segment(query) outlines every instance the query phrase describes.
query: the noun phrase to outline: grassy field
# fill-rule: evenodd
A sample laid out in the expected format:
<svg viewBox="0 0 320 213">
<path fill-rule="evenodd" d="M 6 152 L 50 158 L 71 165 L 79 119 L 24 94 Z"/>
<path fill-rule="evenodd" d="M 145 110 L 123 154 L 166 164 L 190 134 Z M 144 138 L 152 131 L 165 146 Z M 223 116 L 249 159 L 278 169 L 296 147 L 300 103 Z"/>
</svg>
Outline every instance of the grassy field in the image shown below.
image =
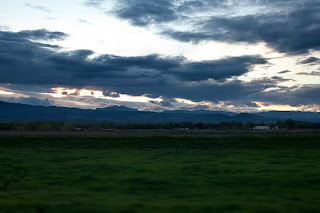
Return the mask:
<svg viewBox="0 0 320 213">
<path fill-rule="evenodd" d="M 0 212 L 36 212 L 40 213 L 55 212 L 245 212 L 320 212 L 320 134 L 302 134 L 256 135 L 252 134 L 201 136 L 80 136 L 73 135 L 65 136 L 0 136 Z"/>
</svg>

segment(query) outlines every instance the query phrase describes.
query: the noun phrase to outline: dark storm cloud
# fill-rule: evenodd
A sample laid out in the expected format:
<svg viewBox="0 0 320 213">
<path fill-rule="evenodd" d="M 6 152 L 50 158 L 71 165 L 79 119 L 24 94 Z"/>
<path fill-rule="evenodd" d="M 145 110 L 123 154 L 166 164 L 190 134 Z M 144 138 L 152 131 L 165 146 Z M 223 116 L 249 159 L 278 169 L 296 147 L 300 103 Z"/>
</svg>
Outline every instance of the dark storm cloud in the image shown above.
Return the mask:
<svg viewBox="0 0 320 213">
<path fill-rule="evenodd" d="M 218 60 L 195 62 L 188 62 L 184 57 L 168 57 L 164 58 L 157 55 L 151 55 L 139 57 L 120 57 L 108 55 L 97 57 L 95 60 L 104 64 L 115 71 L 123 71 L 118 73 L 115 75 L 124 76 L 124 75 L 145 78 L 162 78 L 166 77 L 168 78 L 172 77 L 178 80 L 187 81 L 199 81 L 206 80 L 210 78 L 217 80 L 223 80 L 235 76 L 239 76 L 249 71 L 251 66 L 257 64 L 264 64 L 268 63 L 264 59 L 254 56 L 247 56 L 230 58 Z"/>
<path fill-rule="evenodd" d="M 152 55 L 137 57 L 121 57 L 110 55 L 103 55 L 88 61 L 87 56 L 91 55 L 93 52 L 89 50 L 82 50 L 58 53 L 51 49 L 43 48 L 43 44 L 39 44 L 26 39 L 37 33 L 30 32 L 26 33 L 10 33 L 0 34 L 0 44 L 3 47 L 0 52 L 0 61 L 1 67 L 0 78 L 1 83 L 60 86 L 71 87 L 81 87 L 88 86 L 97 87 L 107 91 L 113 92 L 113 91 L 135 95 L 142 95 L 147 93 L 151 96 L 160 96 L 160 95 L 172 97 L 186 96 L 182 94 L 188 93 L 188 97 L 193 99 L 200 94 L 200 99 L 208 98 L 213 94 L 199 91 L 211 86 L 203 86 L 200 81 L 208 80 L 210 78 L 222 81 L 233 76 L 239 76 L 250 71 L 251 66 L 257 64 L 263 64 L 267 63 L 264 59 L 254 56 L 236 57 L 212 61 L 194 62 L 188 62 L 185 58 L 179 57 L 162 57 L 158 55 Z M 188 86 L 189 82 L 193 82 L 199 86 Z"/>
<path fill-rule="evenodd" d="M 310 57 L 300 62 L 300 64 L 309 64 L 316 63 L 320 62 L 320 59 L 315 57 Z"/>
<path fill-rule="evenodd" d="M 130 20 L 133 25 L 144 26 L 155 23 L 159 23 L 171 21 L 178 19 L 174 9 L 174 5 L 172 1 L 168 0 L 159 0 L 155 1 L 145 0 L 124 0 L 119 2 L 121 4 L 120 8 L 115 10 L 115 12 L 119 18 Z"/>
<path fill-rule="evenodd" d="M 244 83 L 240 81 L 231 81 L 226 83 L 216 84 L 204 83 L 196 85 L 182 85 L 176 84 L 172 85 L 168 88 L 159 86 L 152 88 L 155 96 L 159 95 L 164 94 L 168 97 L 178 97 L 187 99 L 199 102 L 202 101 L 210 101 L 214 102 L 231 100 L 236 101 L 247 101 L 249 97 L 253 94 L 262 92 L 264 89 L 268 88 L 272 85 L 276 85 L 270 81 L 270 84 L 264 82 L 260 82 Z"/>
<path fill-rule="evenodd" d="M 65 39 L 68 35 L 64 33 L 60 32 L 54 32 L 48 31 L 44 29 L 40 29 L 42 30 L 26 30 L 17 32 L 1 31 L 0 32 L 0 37 L 1 41 L 6 41 L 11 42 L 15 41 L 20 42 L 26 41 L 24 42 L 29 42 L 30 38 L 32 40 L 48 40 L 46 41 L 53 40 L 61 40 Z"/>
<path fill-rule="evenodd" d="M 288 70 L 286 70 L 278 72 L 278 74 L 284 74 L 292 72 Z"/>
<path fill-rule="evenodd" d="M 69 52 L 69 56 L 70 55 L 74 57 L 86 59 L 87 57 L 95 53 L 91 50 L 77 50 Z"/>
<path fill-rule="evenodd" d="M 162 34 L 174 39 L 184 42 L 199 42 L 205 40 L 213 40 L 231 42 L 245 42 L 254 43 L 262 41 L 281 52 L 296 54 L 305 53 L 312 49 L 319 50 L 320 46 L 320 2 L 308 0 L 274 1 L 256 1 L 251 0 L 243 1 L 224 1 L 220 0 L 212 1 L 182 1 L 184 2 L 169 0 L 154 1 L 146 0 L 126 0 L 121 2 L 120 6 L 114 11 L 118 17 L 130 21 L 133 25 L 146 26 L 153 24 L 171 23 L 172 25 L 160 29 Z M 259 6 L 265 9 L 260 14 L 246 15 L 236 15 L 230 16 L 234 9 L 238 9 L 247 5 L 254 6 Z M 200 11 L 210 11 L 209 15 L 200 17 L 196 15 Z M 230 11 L 225 15 L 218 15 L 219 13 L 209 10 L 223 10 Z M 175 29 L 174 25 L 185 26 L 187 29 L 183 31 Z"/>
<path fill-rule="evenodd" d="M 188 12 L 194 12 L 197 10 L 201 10 L 199 9 L 206 11 L 214 9 L 231 9 L 235 7 L 243 7 L 248 6 L 252 7 L 257 6 L 262 6 L 275 8 L 278 7 L 285 7 L 288 9 L 291 7 L 295 7 L 296 5 L 300 3 L 296 0 L 241 0 L 243 1 L 235 0 L 189 0 L 185 1 L 175 1 L 176 4 L 177 2 L 178 7 L 177 11 Z"/>
<path fill-rule="evenodd" d="M 198 81 L 205 80 L 211 78 L 218 80 L 222 80 L 234 76 L 240 76 L 248 72 L 250 67 L 255 64 L 264 64 L 268 63 L 263 59 L 258 57 L 246 56 L 238 57 L 223 59 L 215 61 L 206 61 L 189 63 L 181 67 L 180 72 L 180 79 L 190 81 Z"/>
<path fill-rule="evenodd" d="M 232 77 L 240 76 L 250 71 L 252 66 L 259 64 L 267 64 L 266 60 L 257 56 L 250 56 L 234 57 L 217 60 L 197 62 L 190 62 L 182 57 L 164 57 L 157 55 L 151 55 L 136 57 L 122 57 L 111 55 L 102 55 L 92 59 L 87 59 L 93 52 L 89 50 L 81 50 L 66 52 L 58 52 L 44 44 L 28 40 L 35 37 L 44 40 L 62 38 L 65 34 L 56 32 L 52 34 L 46 30 L 45 36 L 40 37 L 37 31 L 28 31 L 28 33 L 18 33 L 0 32 L 0 83 L 4 84 L 19 85 L 21 90 L 33 87 L 40 91 L 38 88 L 64 87 L 71 88 L 89 88 L 102 90 L 106 96 L 113 96 L 118 98 L 119 94 L 146 95 L 150 97 L 157 97 L 162 96 L 166 100 L 171 100 L 176 97 L 189 99 L 195 101 L 230 101 L 246 104 L 256 100 L 256 98 L 267 97 L 264 99 L 283 100 L 277 96 L 285 96 L 283 92 L 272 93 L 273 96 L 265 96 L 270 93 L 263 91 L 269 88 L 277 87 L 277 82 L 289 79 L 264 79 L 247 83 L 237 80 L 226 80 Z M 314 91 L 303 89 L 308 93 Z M 296 95 L 302 95 L 306 95 L 302 92 Z M 63 35 L 57 37 L 51 35 Z M 299 100 L 305 100 L 302 96 Z"/>
<path fill-rule="evenodd" d="M 50 49 L 42 48 L 46 45 L 33 42 L 25 38 L 37 36 L 40 37 L 38 32 L 26 32 L 0 34 L 0 42 L 3 48 L 0 53 L 0 60 L 2 68 L 1 83 L 21 83 L 32 84 L 41 79 L 37 84 L 55 84 L 81 86 L 104 86 L 106 83 L 119 85 L 119 83 L 126 85 L 135 84 L 139 82 L 143 84 L 151 85 L 168 81 L 201 81 L 210 79 L 221 80 L 235 76 L 239 76 L 250 71 L 251 66 L 257 64 L 263 64 L 267 63 L 265 60 L 256 56 L 247 56 L 230 58 L 212 61 L 194 62 L 188 62 L 184 57 L 162 57 L 158 55 L 152 55 L 136 57 L 121 57 L 110 55 L 102 55 L 91 60 L 86 57 L 94 53 L 89 50 L 79 50 L 75 51 L 58 53 Z M 40 38 L 57 38 L 51 35 L 48 31 Z M 60 34 L 56 32 L 52 35 Z M 12 37 L 10 41 L 10 34 Z"/>
<path fill-rule="evenodd" d="M 43 30 L 37 31 L 23 31 L 15 33 L 9 32 L 0 32 L 0 43 L 2 47 L 0 54 L 1 71 L 1 83 L 21 83 L 32 84 L 41 79 L 37 84 L 62 84 L 80 86 L 104 86 L 106 83 L 119 85 L 120 82 L 125 85 L 135 84 L 139 82 L 144 84 L 151 85 L 168 81 L 177 82 L 201 81 L 211 79 L 222 80 L 235 76 L 240 76 L 250 71 L 251 66 L 258 64 L 267 64 L 265 60 L 257 56 L 248 56 L 228 58 L 219 60 L 196 62 L 188 62 L 184 57 L 162 57 L 158 55 L 151 55 L 136 57 L 120 57 L 112 55 L 102 55 L 91 60 L 86 57 L 94 53 L 90 50 L 80 50 L 68 52 L 59 52 L 43 47 L 51 47 L 49 45 L 32 42 L 28 39 L 37 39 L 46 40 L 63 38 L 66 34 L 58 32 L 50 32 Z"/>
<path fill-rule="evenodd" d="M 265 41 L 270 46 L 281 52 L 291 53 L 294 54 L 305 53 L 312 49 L 318 50 L 320 47 L 320 25 L 318 24 L 320 21 L 320 3 L 318 7 L 312 8 L 303 8 L 292 12 L 288 14 L 256 15 L 250 15 L 230 18 L 228 17 L 212 17 L 203 23 L 199 23 L 200 27 L 195 32 L 185 31 L 187 32 L 171 31 L 164 32 L 164 34 L 181 41 L 187 41 L 198 42 L 202 40 L 215 40 L 231 42 L 246 42 L 255 43 L 261 41 Z"/>
<path fill-rule="evenodd" d="M 291 90 L 287 89 L 287 91 L 284 89 L 276 90 L 262 93 L 258 95 L 259 96 L 255 95 L 253 97 L 256 101 L 267 102 L 277 103 L 290 105 L 293 106 L 305 105 L 320 104 L 320 86 L 318 85 L 305 85 L 305 86 Z"/>
<path fill-rule="evenodd" d="M 133 25 L 140 26 L 146 26 L 152 24 L 157 24 L 169 22 L 176 20 L 182 17 L 182 13 L 181 15 L 180 12 L 191 10 L 193 11 L 196 7 L 198 9 L 205 4 L 201 1 L 192 1 L 184 2 L 178 6 L 174 0 L 130 0 L 122 0 L 118 2 L 117 8 L 112 12 L 120 18 L 126 20 L 130 21 Z"/>
</svg>

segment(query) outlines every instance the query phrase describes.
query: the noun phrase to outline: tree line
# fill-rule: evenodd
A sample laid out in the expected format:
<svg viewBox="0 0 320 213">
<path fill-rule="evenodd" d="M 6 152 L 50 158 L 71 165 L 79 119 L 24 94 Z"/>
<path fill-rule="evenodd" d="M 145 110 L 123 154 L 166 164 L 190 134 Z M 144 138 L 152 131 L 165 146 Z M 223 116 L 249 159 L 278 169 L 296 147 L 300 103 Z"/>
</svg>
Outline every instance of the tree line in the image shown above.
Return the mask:
<svg viewBox="0 0 320 213">
<path fill-rule="evenodd" d="M 275 123 L 259 123 L 249 122 L 245 123 L 232 121 L 231 122 L 209 123 L 197 122 L 199 123 L 187 122 L 173 122 L 151 123 L 133 123 L 111 122 L 94 123 L 82 122 L 0 122 L 0 130 L 11 130 L 34 131 L 60 131 L 87 130 L 98 131 L 109 130 L 144 129 L 203 129 L 226 130 L 245 130 L 254 128 L 256 126 L 266 126 L 290 129 L 316 129 L 320 128 L 320 122 L 295 121 L 291 119 L 279 121 Z"/>
</svg>

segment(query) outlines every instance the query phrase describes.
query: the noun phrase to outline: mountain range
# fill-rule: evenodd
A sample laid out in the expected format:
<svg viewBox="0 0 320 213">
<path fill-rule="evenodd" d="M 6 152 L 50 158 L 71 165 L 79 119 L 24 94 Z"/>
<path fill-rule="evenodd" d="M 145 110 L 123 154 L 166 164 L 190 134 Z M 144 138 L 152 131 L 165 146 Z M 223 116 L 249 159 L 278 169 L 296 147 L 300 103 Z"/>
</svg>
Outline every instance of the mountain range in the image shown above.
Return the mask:
<svg viewBox="0 0 320 213">
<path fill-rule="evenodd" d="M 249 122 L 275 122 L 279 120 L 291 119 L 296 120 L 314 122 L 320 122 L 320 113 L 318 112 L 281 111 L 274 111 L 254 113 L 240 113 L 238 114 L 233 112 L 201 110 L 189 111 L 180 110 L 157 112 L 141 111 L 123 106 L 114 106 L 105 108 L 89 109 L 70 108 L 53 106 L 37 106 L 22 104 L 4 102 L 0 101 L 0 121 L 80 121 L 103 122 L 107 121 L 126 122 L 197 122 L 201 122 L 216 123 L 226 121 Z"/>
</svg>

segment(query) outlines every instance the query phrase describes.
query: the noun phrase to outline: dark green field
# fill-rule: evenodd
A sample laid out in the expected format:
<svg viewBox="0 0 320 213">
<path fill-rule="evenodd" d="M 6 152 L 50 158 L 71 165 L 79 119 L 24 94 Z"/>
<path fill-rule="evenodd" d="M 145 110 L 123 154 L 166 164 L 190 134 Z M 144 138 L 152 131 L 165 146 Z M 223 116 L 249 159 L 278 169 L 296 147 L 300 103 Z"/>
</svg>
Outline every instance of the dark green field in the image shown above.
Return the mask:
<svg viewBox="0 0 320 213">
<path fill-rule="evenodd" d="M 320 212 L 320 134 L 265 134 L 251 135 L 247 134 L 216 136 L 75 136 L 0 136 L 0 212 L 36 212 L 40 213 L 55 212 L 244 212 Z"/>
</svg>

